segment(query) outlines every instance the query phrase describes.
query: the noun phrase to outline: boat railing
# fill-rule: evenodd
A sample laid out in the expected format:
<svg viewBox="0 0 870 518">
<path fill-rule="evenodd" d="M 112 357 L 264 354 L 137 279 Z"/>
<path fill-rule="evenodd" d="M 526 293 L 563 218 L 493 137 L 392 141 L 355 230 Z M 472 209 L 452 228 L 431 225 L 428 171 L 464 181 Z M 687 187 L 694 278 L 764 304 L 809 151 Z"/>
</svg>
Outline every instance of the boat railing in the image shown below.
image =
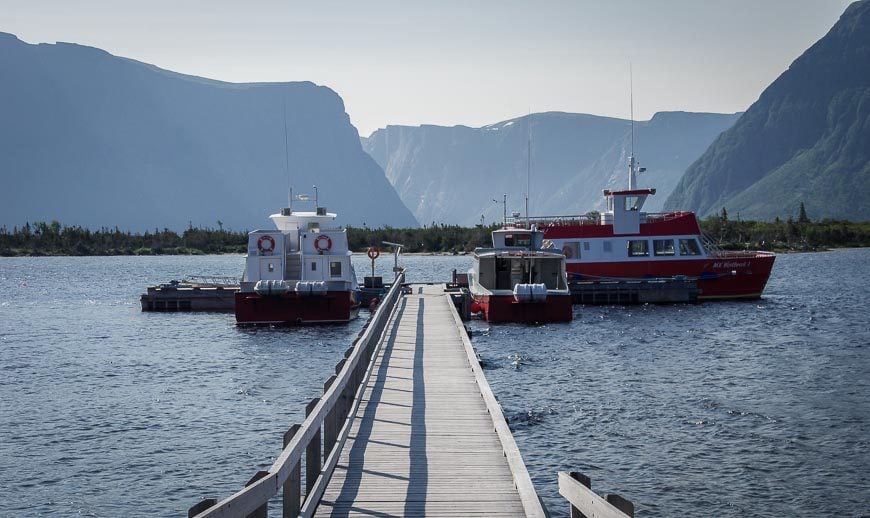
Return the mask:
<svg viewBox="0 0 870 518">
<path fill-rule="evenodd" d="M 716 251 L 708 254 L 710 257 L 724 259 L 744 259 L 753 258 L 765 255 L 775 255 L 769 252 L 749 251 L 734 251 L 717 249 Z"/>
<path fill-rule="evenodd" d="M 565 226 L 588 225 L 600 225 L 600 218 L 593 214 L 585 214 L 581 215 L 544 216 L 528 217 L 525 221 L 536 224 L 539 228 L 545 226 Z"/>
<path fill-rule="evenodd" d="M 205 275 L 190 275 L 192 276 L 187 276 L 180 282 L 189 283 L 198 286 L 221 287 L 226 286 L 238 286 L 240 282 L 240 278 L 229 276 Z"/>
<path fill-rule="evenodd" d="M 718 255 L 722 255 L 722 250 L 708 233 L 702 231 L 701 236 L 701 241 L 705 249 L 710 256 Z"/>
<path fill-rule="evenodd" d="M 691 212 L 677 211 L 679 212 L 666 212 L 644 213 L 645 218 L 647 223 L 670 221 L 684 217 L 687 215 L 692 214 Z"/>
<path fill-rule="evenodd" d="M 221 501 L 212 498 L 206 499 L 190 508 L 187 516 L 206 517 L 266 516 L 270 499 L 281 491 L 283 499 L 283 516 L 312 516 L 338 461 L 339 455 L 347 438 L 368 380 L 372 372 L 378 344 L 401 294 L 405 277 L 404 272 L 398 272 L 395 281 L 372 318 L 335 368 L 336 375 L 330 377 L 324 384 L 324 395 L 313 399 L 306 407 L 306 417 L 302 424 L 292 425 L 283 436 L 284 449 L 268 470 L 256 472 L 243 489 Z M 302 471 L 304 459 L 305 492 L 302 491 Z"/>
</svg>

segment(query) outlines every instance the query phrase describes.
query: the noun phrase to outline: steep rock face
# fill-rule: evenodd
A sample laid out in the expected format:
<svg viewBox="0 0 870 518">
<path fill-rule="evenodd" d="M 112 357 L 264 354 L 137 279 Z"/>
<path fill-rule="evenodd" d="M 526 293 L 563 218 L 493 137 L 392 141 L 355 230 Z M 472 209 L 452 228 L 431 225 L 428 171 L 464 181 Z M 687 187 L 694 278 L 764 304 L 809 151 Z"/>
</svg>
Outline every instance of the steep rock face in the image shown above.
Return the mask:
<svg viewBox="0 0 870 518">
<path fill-rule="evenodd" d="M 870 220 L 870 1 L 851 4 L 827 35 L 811 47 L 768 87 L 732 128 L 721 135 L 687 172 L 666 203 L 666 208 L 694 210 L 702 214 L 718 212 L 724 207 L 731 213 L 751 218 L 769 219 L 796 213 L 802 201 L 811 218 L 831 217 L 858 220 Z"/>
<path fill-rule="evenodd" d="M 267 215 L 286 205 L 289 185 L 306 194 L 317 184 L 323 205 L 339 213 L 341 223 L 374 225 L 415 226 L 417 222 L 401 202 L 378 166 L 362 149 L 339 96 L 330 89 L 307 82 L 263 84 L 231 84 L 178 74 L 91 48 L 66 43 L 29 45 L 11 35 L 1 34 L 0 43 L 0 176 L 5 187 L 0 192 L 0 222 L 9 226 L 35 220 L 52 220 L 92 227 L 115 226 L 136 231 L 164 227 L 177 229 L 192 224 L 216 226 L 218 220 L 233 229 L 271 228 Z M 290 176 L 285 165 L 285 112 Z"/>
<path fill-rule="evenodd" d="M 523 211 L 528 171 L 530 180 L 530 212 L 534 215 L 563 215 L 603 209 L 602 189 L 626 188 L 628 158 L 631 147 L 631 122 L 626 120 L 580 114 L 549 112 L 522 117 L 479 128 L 427 126 L 391 126 L 377 131 L 363 141 L 364 147 L 383 168 L 402 199 L 421 223 L 456 223 L 468 225 L 479 223 L 482 215 L 487 222 L 502 220 L 502 194 L 508 194 L 508 212 Z M 659 194 L 648 201 L 647 210 L 657 210 L 689 164 L 696 159 L 716 136 L 734 122 L 739 115 L 731 115 L 668 112 L 656 114 L 650 121 L 634 123 L 635 154 L 649 170 L 640 177 L 639 184 L 657 187 Z M 531 139 L 531 164 L 528 159 L 529 135 Z"/>
</svg>

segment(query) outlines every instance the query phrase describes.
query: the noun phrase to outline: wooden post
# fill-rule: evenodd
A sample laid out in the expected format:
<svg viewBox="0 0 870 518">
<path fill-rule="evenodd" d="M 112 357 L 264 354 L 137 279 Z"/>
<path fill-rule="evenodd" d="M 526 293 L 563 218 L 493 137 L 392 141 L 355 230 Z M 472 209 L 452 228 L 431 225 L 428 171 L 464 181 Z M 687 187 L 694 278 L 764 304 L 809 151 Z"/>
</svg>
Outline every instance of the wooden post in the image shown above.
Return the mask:
<svg viewBox="0 0 870 518">
<path fill-rule="evenodd" d="M 309 494 L 320 474 L 321 468 L 321 429 L 318 427 L 306 449 L 306 495 Z M 310 415 L 314 408 L 320 400 L 320 398 L 313 398 L 306 407 L 306 417 Z"/>
<path fill-rule="evenodd" d="M 609 503 L 630 517 L 634 518 L 634 506 L 632 502 L 624 498 L 617 494 L 607 494 L 605 497 L 608 503 Z"/>
<path fill-rule="evenodd" d="M 263 505 L 258 508 L 253 512 L 248 514 L 246 518 L 267 518 L 268 512 L 268 500 Z M 245 484 L 245 488 L 250 486 L 262 478 L 269 475 L 269 471 L 259 471 Z"/>
<path fill-rule="evenodd" d="M 338 428 L 338 414 L 336 406 L 333 406 L 333 408 L 329 410 L 325 417 L 323 425 L 323 441 L 324 457 L 328 457 L 334 446 L 336 441 Z M 324 392 L 325 394 L 335 381 L 337 376 L 333 375 L 324 384 Z"/>
<path fill-rule="evenodd" d="M 297 463 L 291 470 L 290 474 L 283 487 L 283 518 L 297 518 L 301 507 L 301 474 L 300 463 Z M 293 424 L 284 435 L 283 440 L 283 446 L 286 448 L 300 428 L 300 424 Z"/>
<path fill-rule="evenodd" d="M 188 518 L 192 518 L 204 511 L 208 509 L 217 504 L 217 499 L 211 498 L 206 498 L 201 501 L 188 509 Z"/>
<path fill-rule="evenodd" d="M 342 391 L 333 409 L 336 411 L 337 418 L 342 421 L 346 418 L 347 414 L 347 410 L 349 407 L 348 401 L 345 395 L 346 391 Z M 335 374 L 338 375 L 344 367 L 346 363 L 346 359 L 342 359 L 336 364 L 335 369 Z"/>
</svg>

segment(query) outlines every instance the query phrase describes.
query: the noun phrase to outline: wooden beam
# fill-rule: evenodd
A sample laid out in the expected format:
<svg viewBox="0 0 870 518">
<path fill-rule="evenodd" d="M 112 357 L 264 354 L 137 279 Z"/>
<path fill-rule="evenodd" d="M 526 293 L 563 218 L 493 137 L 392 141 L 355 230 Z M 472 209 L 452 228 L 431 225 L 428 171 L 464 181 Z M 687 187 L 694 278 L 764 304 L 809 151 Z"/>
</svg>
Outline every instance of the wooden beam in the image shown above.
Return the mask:
<svg viewBox="0 0 870 518">
<path fill-rule="evenodd" d="M 627 500 L 616 495 L 622 508 L 631 510 L 630 515 L 608 501 L 608 498 L 600 496 L 591 490 L 591 482 L 588 477 L 578 473 L 558 472 L 559 493 L 571 504 L 571 515 L 576 517 L 575 508 L 579 515 L 588 518 L 633 518 L 633 505 Z M 629 506 L 624 506 L 625 502 Z"/>
</svg>

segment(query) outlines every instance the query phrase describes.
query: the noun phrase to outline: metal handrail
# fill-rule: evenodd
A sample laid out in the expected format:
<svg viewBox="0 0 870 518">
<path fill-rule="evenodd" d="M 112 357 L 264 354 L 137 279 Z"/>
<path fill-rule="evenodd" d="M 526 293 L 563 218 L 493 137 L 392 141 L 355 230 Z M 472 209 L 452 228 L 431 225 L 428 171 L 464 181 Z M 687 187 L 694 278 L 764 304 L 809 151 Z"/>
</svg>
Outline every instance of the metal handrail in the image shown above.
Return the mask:
<svg viewBox="0 0 870 518">
<path fill-rule="evenodd" d="M 246 516 L 266 507 L 270 498 L 284 488 L 285 516 L 297 516 L 300 510 L 301 494 L 299 470 L 302 458 L 306 458 L 306 486 L 310 495 L 317 479 L 328 477 L 332 474 L 321 471 L 323 459 L 328 461 L 338 437 L 337 432 L 347 418 L 352 406 L 352 401 L 361 394 L 362 383 L 373 357 L 374 350 L 378 343 L 401 293 L 405 275 L 399 272 L 391 288 L 366 328 L 336 367 L 336 375 L 328 380 L 322 397 L 314 399 L 307 409 L 307 416 L 301 425 L 292 427 L 288 433 L 292 434 L 281 453 L 268 471 L 259 472 L 245 488 L 205 509 L 200 505 L 195 506 L 195 518 Z M 321 431 L 324 437 L 324 451 L 321 459 L 320 443 Z M 292 488 L 287 488 L 288 483 L 295 484 Z M 288 506 L 288 500 L 296 503 Z"/>
</svg>

